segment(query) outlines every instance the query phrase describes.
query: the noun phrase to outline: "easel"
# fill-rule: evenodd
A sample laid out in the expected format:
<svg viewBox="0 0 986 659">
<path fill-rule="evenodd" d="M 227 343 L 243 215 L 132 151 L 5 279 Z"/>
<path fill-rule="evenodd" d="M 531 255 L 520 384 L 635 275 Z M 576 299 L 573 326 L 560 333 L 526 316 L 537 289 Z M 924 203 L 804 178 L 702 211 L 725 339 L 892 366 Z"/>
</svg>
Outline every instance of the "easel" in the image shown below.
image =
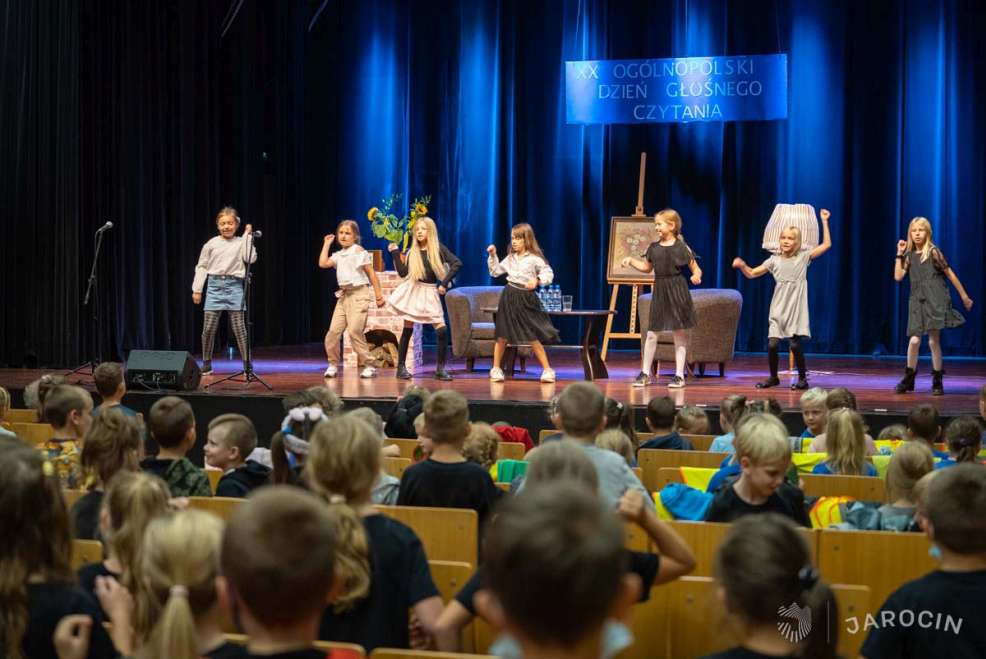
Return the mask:
<svg viewBox="0 0 986 659">
<path fill-rule="evenodd" d="M 607 319 L 600 354 L 602 360 L 606 361 L 610 339 L 641 339 L 641 335 L 637 328 L 637 305 L 642 286 L 649 285 L 651 280 L 642 280 L 638 282 L 630 282 L 624 281 L 614 282 L 610 280 L 612 287 L 609 310 L 616 312 L 619 293 L 621 286 L 626 285 L 631 287 L 631 306 L 627 332 L 613 332 L 612 327 L 615 313 L 609 315 Z M 642 152 L 640 156 L 640 162 L 637 203 L 633 217 L 645 217 L 643 202 L 644 183 L 646 164 L 646 153 Z"/>
</svg>

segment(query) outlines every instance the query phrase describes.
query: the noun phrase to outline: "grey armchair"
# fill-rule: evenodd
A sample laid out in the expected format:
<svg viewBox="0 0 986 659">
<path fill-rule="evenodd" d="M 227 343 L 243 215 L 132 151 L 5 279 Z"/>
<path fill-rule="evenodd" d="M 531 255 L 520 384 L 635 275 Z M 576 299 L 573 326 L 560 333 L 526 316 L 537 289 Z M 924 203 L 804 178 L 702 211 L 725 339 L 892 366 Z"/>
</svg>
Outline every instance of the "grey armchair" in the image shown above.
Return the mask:
<svg viewBox="0 0 986 659">
<path fill-rule="evenodd" d="M 465 358 L 468 371 L 474 371 L 475 357 L 492 357 L 495 340 L 492 313 L 482 311 L 483 308 L 495 308 L 498 304 L 503 286 L 471 286 L 454 288 L 446 293 L 445 298 L 451 331 L 452 349 L 454 357 Z M 521 370 L 525 369 L 526 356 L 530 349 L 522 348 L 517 352 L 520 358 Z"/>
</svg>

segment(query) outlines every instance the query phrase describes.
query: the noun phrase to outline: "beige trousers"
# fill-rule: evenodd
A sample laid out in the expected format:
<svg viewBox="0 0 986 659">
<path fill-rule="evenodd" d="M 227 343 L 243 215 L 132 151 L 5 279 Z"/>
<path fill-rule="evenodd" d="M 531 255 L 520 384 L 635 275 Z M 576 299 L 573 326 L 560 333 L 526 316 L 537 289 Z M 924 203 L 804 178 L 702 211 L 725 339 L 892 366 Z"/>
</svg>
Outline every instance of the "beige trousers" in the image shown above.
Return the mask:
<svg viewBox="0 0 986 659">
<path fill-rule="evenodd" d="M 341 340 L 344 331 L 348 331 L 351 343 L 356 354 L 359 366 L 375 365 L 375 360 L 370 356 L 367 343 L 364 335 L 368 311 L 374 300 L 371 286 L 362 286 L 357 288 L 344 289 L 337 301 L 328 331 L 325 337 L 325 352 L 329 363 L 338 365 L 341 360 Z"/>
</svg>

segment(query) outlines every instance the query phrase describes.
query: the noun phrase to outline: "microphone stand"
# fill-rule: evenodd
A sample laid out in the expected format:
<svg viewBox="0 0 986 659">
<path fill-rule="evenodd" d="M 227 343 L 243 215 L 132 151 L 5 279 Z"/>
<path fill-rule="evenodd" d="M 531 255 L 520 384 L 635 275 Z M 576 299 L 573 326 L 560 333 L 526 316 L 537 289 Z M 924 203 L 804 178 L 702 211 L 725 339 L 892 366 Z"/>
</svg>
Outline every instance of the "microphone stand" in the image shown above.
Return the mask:
<svg viewBox="0 0 986 659">
<path fill-rule="evenodd" d="M 250 247 L 245 262 L 244 292 L 240 310 L 244 312 L 247 335 L 246 340 L 246 355 L 242 355 L 244 364 L 244 368 L 238 372 L 206 385 L 203 389 L 208 389 L 213 386 L 227 381 L 242 382 L 248 387 L 252 382 L 260 382 L 268 391 L 272 391 L 272 387 L 256 374 L 253 368 L 252 351 L 253 324 L 251 315 L 252 309 L 252 275 L 251 270 L 252 262 L 255 251 L 255 245 L 254 241 L 263 235 L 256 231 L 251 234 Z"/>
<path fill-rule="evenodd" d="M 90 344 L 87 350 L 89 359 L 66 374 L 68 376 L 78 373 L 84 375 L 92 376 L 96 367 L 102 360 L 99 327 L 99 293 L 96 283 L 97 268 L 104 234 L 110 227 L 104 226 L 97 230 L 94 239 L 95 244 L 92 265 L 82 306 L 84 308 L 89 307 L 92 300 L 91 333 Z"/>
</svg>

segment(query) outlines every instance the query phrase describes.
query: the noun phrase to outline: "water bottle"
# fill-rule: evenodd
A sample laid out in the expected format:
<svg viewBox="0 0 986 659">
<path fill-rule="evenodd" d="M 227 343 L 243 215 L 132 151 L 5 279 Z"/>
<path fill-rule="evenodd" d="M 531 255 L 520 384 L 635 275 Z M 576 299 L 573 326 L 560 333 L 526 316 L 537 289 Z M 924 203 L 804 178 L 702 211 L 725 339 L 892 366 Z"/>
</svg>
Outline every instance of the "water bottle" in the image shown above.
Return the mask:
<svg viewBox="0 0 986 659">
<path fill-rule="evenodd" d="M 561 307 L 561 302 L 559 286 L 554 284 L 551 288 L 551 311 L 560 311 Z"/>
<path fill-rule="evenodd" d="M 538 299 L 540 303 L 543 310 L 547 310 L 548 306 L 547 299 L 547 287 L 543 284 L 539 284 L 537 293 Z"/>
</svg>

